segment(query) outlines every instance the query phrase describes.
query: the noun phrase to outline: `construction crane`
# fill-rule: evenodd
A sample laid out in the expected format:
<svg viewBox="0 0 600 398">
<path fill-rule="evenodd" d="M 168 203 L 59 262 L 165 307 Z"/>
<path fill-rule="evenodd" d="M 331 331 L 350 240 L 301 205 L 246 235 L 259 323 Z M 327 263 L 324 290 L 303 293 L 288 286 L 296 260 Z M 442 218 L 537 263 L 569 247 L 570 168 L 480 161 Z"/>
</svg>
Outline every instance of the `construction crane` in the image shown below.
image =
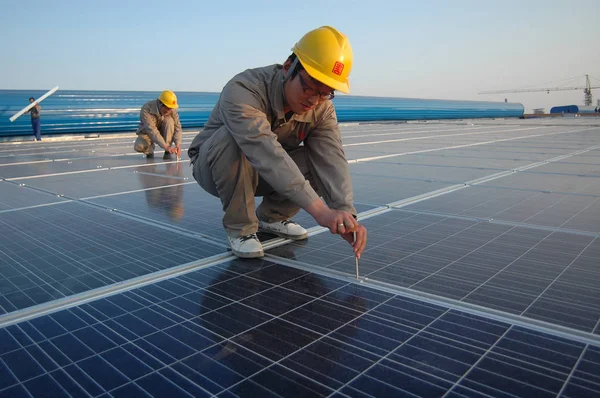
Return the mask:
<svg viewBox="0 0 600 398">
<path fill-rule="evenodd" d="M 585 87 L 562 87 L 540 88 L 522 89 L 508 90 L 486 91 L 479 92 L 478 94 L 491 94 L 512 93 L 535 92 L 541 92 L 560 91 L 583 90 L 584 94 L 584 104 L 588 106 L 592 105 L 593 99 L 592 93 L 592 89 L 600 88 L 600 86 L 592 86 L 590 82 L 589 75 L 585 75 L 586 80 Z"/>
</svg>

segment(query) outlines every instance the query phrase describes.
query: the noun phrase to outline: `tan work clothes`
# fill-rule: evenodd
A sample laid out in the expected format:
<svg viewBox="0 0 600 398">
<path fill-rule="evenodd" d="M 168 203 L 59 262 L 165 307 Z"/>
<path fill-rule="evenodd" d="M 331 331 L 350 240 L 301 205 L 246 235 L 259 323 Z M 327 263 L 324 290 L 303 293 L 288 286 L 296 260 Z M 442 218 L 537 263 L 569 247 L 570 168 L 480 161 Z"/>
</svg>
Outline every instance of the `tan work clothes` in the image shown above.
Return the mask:
<svg viewBox="0 0 600 398">
<path fill-rule="evenodd" d="M 321 195 L 330 208 L 356 213 L 353 203 L 352 186 L 348 166 L 342 146 L 341 137 L 332 101 L 323 101 L 314 109 L 302 115 L 293 114 L 288 121 L 284 112 L 283 76 L 281 64 L 248 70 L 237 75 L 225 86 L 217 103 L 204 128 L 194 139 L 188 152 L 194 166 L 194 177 L 205 190 L 221 199 L 224 211 L 223 225 L 233 237 L 257 232 L 254 196 L 265 196 L 257 214 L 261 220 L 268 222 L 280 221 L 289 218 L 298 212 L 300 208 L 306 208 Z"/>
<path fill-rule="evenodd" d="M 134 148 L 137 152 L 141 152 L 147 154 L 153 153 L 155 144 L 166 150 L 173 144 L 178 145 L 181 143 L 182 129 L 179 117 L 177 111 L 173 109 L 169 116 L 161 116 L 160 111 L 161 101 L 153 100 L 144 104 L 140 112 L 140 123 L 136 133 L 138 137 L 135 142 Z"/>
</svg>

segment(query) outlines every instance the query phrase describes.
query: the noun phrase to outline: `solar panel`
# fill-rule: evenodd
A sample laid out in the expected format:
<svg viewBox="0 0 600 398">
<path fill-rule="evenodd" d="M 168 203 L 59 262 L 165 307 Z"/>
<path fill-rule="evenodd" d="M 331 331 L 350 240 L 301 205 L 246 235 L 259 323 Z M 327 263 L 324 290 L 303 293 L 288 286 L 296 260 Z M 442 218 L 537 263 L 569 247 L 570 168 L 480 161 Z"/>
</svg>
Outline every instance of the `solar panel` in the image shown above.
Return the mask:
<svg viewBox="0 0 600 398">
<path fill-rule="evenodd" d="M 354 199 L 359 202 L 375 205 L 384 205 L 394 201 L 412 197 L 436 190 L 449 187 L 454 184 L 448 182 L 426 181 L 420 181 L 416 180 L 412 181 L 406 180 L 403 181 L 393 177 L 367 176 L 353 174 L 352 179 L 354 190 Z"/>
<path fill-rule="evenodd" d="M 545 120 L 342 125 L 344 141 L 350 164 L 361 222 L 369 228 L 369 244 L 360 261 L 361 282 L 354 278 L 354 258 L 349 244 L 319 228 L 304 211 L 294 219 L 312 230 L 309 240 L 286 243 L 261 235 L 268 249 L 266 260 L 235 260 L 225 248 L 220 200 L 203 192 L 192 179 L 187 163 L 170 163 L 131 154 L 132 137 L 0 146 L 0 170 L 18 179 L 0 182 L 0 224 L 4 227 L 0 258 L 0 372 L 0 396 L 150 396 L 287 397 L 442 396 L 446 397 L 517 396 L 595 396 L 600 390 L 600 308 L 597 265 L 600 260 L 597 169 L 600 140 L 593 122 Z M 42 163 L 14 164 L 23 161 L 49 160 Z M 195 132 L 183 135 L 186 146 Z"/>
<path fill-rule="evenodd" d="M 410 181 L 436 181 L 450 183 L 464 182 L 489 175 L 495 172 L 488 169 L 481 169 L 469 167 L 436 166 L 426 165 L 409 165 L 402 163 L 391 163 L 367 162 L 363 164 L 359 163 L 351 166 L 351 173 L 353 177 L 356 176 L 376 178 L 385 178 L 396 179 L 398 184 L 410 183 Z"/>
<path fill-rule="evenodd" d="M 404 207 L 405 210 L 469 217 L 483 218 L 495 222 L 522 223 L 529 224 L 532 228 L 536 226 L 569 229 L 576 233 L 600 233 L 600 207 L 599 197 L 592 195 L 576 195 L 534 191 L 474 186 Z"/>
<path fill-rule="evenodd" d="M 207 193 L 194 181 L 181 184 L 137 192 L 86 199 L 86 201 L 151 221 L 156 221 L 186 230 L 191 233 L 197 233 L 224 241 L 226 233 L 222 225 L 223 212 L 220 200 Z M 302 211 L 292 218 L 304 227 L 309 228 L 317 226 L 316 221 L 307 213 Z M 359 212 L 367 211 L 375 207 L 371 205 L 358 203 L 355 206 Z M 256 207 L 260 204 L 262 198 L 257 198 Z M 151 179 L 155 176 L 145 176 Z"/>
<path fill-rule="evenodd" d="M 598 183 L 597 179 L 570 175 L 561 175 L 543 174 L 539 173 L 534 176 L 530 174 L 519 173 L 512 176 L 497 180 L 484 184 L 484 186 L 489 186 L 513 189 L 517 189 L 534 190 L 542 192 L 571 193 L 590 193 L 590 190 L 598 191 Z"/>
<path fill-rule="evenodd" d="M 222 224 L 223 210 L 219 200 L 202 190 L 195 181 L 178 181 L 177 185 L 158 187 L 141 191 L 86 199 L 86 201 L 148 220 L 152 220 L 182 228 L 190 232 L 222 238 L 225 236 Z M 138 176 L 152 182 L 156 178 L 155 175 Z"/>
<path fill-rule="evenodd" d="M 586 163 L 562 162 L 558 162 L 541 166 L 533 170 L 534 173 L 543 173 L 563 175 L 572 175 L 592 177 L 600 177 L 600 164 Z"/>
<path fill-rule="evenodd" d="M 125 169 L 117 170 L 99 169 L 95 169 L 80 173 L 71 173 L 53 176 L 46 176 L 38 178 L 19 179 L 11 180 L 20 184 L 51 193 L 66 196 L 72 198 L 81 198 L 94 196 L 105 195 L 152 188 L 180 183 L 182 183 L 181 179 L 168 178 L 159 176 L 155 176 L 151 179 L 145 179 L 138 174 Z"/>
<path fill-rule="evenodd" d="M 600 260 L 594 251 L 600 244 L 594 237 L 539 230 L 530 231 L 526 228 L 492 224 L 485 221 L 452 219 L 437 215 L 392 211 L 363 221 L 369 232 L 369 245 L 361 262 L 362 275 L 371 279 L 533 318 L 544 320 L 582 330 L 592 332 L 600 319 L 600 302 L 595 303 L 598 289 L 582 290 L 581 282 L 592 278 L 596 284 L 600 278 L 586 270 Z M 270 250 L 270 254 L 311 264 L 353 275 L 353 254 L 347 244 L 334 236 L 313 236 L 303 247 L 292 244 Z M 564 284 L 571 285 L 570 289 L 557 288 Z M 566 291 L 579 291 L 575 294 L 567 294 Z"/>
<path fill-rule="evenodd" d="M 169 285 L 142 288 L 10 326 L 2 330 L 1 364 L 4 368 L 3 393 L 27 390 L 34 395 L 43 391 L 55 391 L 57 397 L 66 393 L 96 395 L 106 392 L 118 396 L 143 391 L 155 397 L 163 394 L 205 396 L 226 392 L 232 396 L 250 396 L 257 393 L 278 396 L 327 396 L 336 392 L 349 396 L 396 396 L 409 393 L 421 396 L 440 396 L 449 391 L 466 395 L 511 393 L 519 396 L 556 394 L 564 388 L 583 388 L 574 383 L 567 383 L 569 375 L 577 368 L 580 386 L 600 365 L 592 359 L 597 350 L 581 344 L 468 314 L 277 265 L 267 261 L 254 261 L 254 267 L 230 263 L 169 280 Z M 275 297 L 283 306 L 275 309 L 270 305 Z M 195 280 L 210 281 L 208 286 Z M 580 357 L 593 360 L 578 361 Z"/>
<path fill-rule="evenodd" d="M 69 173 L 100 169 L 103 168 L 132 166 L 140 163 L 140 155 L 130 156 L 105 156 L 107 157 L 73 155 L 73 153 L 59 154 L 63 158 L 47 162 L 33 162 L 29 164 L 22 164 L 23 160 L 19 158 L 15 165 L 5 164 L 0 167 L 0 175 L 6 179 L 36 176 L 59 173 Z"/>
<path fill-rule="evenodd" d="M 43 205 L 53 203 L 64 202 L 66 199 L 57 196 L 53 196 L 43 193 L 34 191 L 9 182 L 0 181 L 0 212 L 13 211 L 18 208 Z"/>
<path fill-rule="evenodd" d="M 0 213 L 0 223 L 3 227 L 3 241 L 0 253 L 0 281 L 2 288 L 0 296 L 0 312 L 6 313 L 73 294 L 79 293 L 224 252 L 223 248 L 195 238 L 185 236 L 113 214 L 107 211 L 74 202 L 64 204 L 33 208 L 12 212 Z M 150 246 L 148 242 L 159 239 L 162 245 Z"/>
</svg>

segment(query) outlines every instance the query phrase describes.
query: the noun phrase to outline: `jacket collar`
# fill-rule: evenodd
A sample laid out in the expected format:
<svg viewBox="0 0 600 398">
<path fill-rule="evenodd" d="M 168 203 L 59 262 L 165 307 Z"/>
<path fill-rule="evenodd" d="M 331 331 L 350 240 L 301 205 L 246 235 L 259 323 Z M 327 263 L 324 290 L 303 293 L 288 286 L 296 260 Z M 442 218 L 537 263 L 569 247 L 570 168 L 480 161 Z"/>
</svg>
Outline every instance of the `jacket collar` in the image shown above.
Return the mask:
<svg viewBox="0 0 600 398">
<path fill-rule="evenodd" d="M 157 98 L 152 104 L 150 108 L 150 112 L 153 114 L 160 116 L 161 116 L 160 111 L 160 102 Z"/>
</svg>

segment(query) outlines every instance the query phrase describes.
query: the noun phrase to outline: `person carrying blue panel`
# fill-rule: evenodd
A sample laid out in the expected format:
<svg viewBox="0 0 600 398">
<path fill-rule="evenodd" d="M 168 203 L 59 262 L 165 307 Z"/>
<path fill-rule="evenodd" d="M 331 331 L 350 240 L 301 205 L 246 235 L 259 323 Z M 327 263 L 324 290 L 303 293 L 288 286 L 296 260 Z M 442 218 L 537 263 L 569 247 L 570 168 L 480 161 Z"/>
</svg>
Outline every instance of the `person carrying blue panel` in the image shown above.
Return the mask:
<svg viewBox="0 0 600 398">
<path fill-rule="evenodd" d="M 353 53 L 347 37 L 334 28 L 324 26 L 307 33 L 293 46 L 292 53 L 284 63 L 244 71 L 232 78 L 225 86 L 204 128 L 194 139 L 188 151 L 193 167 L 193 175 L 201 187 L 221 200 L 224 212 L 223 223 L 232 252 L 239 257 L 250 258 L 264 256 L 263 248 L 255 233 L 259 230 L 294 240 L 307 239 L 307 231 L 290 219 L 303 208 L 322 226 L 339 235 L 351 244 L 357 257 L 361 255 L 367 240 L 367 229 L 357 222 L 348 163 L 342 146 L 341 135 L 332 99 L 335 91 L 349 92 L 349 75 L 352 67 Z M 263 196 L 262 204 L 255 208 L 255 196 Z"/>
</svg>

